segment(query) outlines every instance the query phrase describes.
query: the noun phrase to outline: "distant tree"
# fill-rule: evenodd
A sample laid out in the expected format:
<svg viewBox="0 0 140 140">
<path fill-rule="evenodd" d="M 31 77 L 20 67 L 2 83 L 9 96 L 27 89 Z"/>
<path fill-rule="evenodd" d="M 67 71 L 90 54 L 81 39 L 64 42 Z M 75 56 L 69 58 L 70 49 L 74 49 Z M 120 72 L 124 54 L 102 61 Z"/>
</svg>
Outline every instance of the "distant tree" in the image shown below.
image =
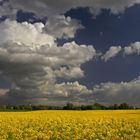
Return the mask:
<svg viewBox="0 0 140 140">
<path fill-rule="evenodd" d="M 98 103 L 95 103 L 93 106 L 95 110 L 102 110 L 106 109 L 106 107 Z"/>
<path fill-rule="evenodd" d="M 123 103 L 119 105 L 119 109 L 130 109 L 129 105 L 127 103 Z"/>
<path fill-rule="evenodd" d="M 67 105 L 62 108 L 65 110 L 72 110 L 74 106 L 73 105 L 73 104 L 69 102 L 66 104 Z"/>
<path fill-rule="evenodd" d="M 98 103 L 96 103 L 92 105 L 88 105 L 74 106 L 72 103 L 68 102 L 64 107 L 60 106 L 55 106 L 39 105 L 30 105 L 32 104 L 24 105 L 19 105 L 15 106 L 11 105 L 0 105 L 0 109 L 3 111 L 4 109 L 4 111 L 9 110 L 23 110 L 27 111 L 28 109 L 28 111 L 35 110 L 99 110 L 114 109 L 112 110 L 121 109 L 140 109 L 139 107 L 136 108 L 135 106 L 131 106 L 126 103 L 123 103 L 119 105 L 117 104 L 112 105 L 107 107 L 107 106 L 102 105 Z"/>
<path fill-rule="evenodd" d="M 80 109 L 81 107 L 81 110 L 87 110 L 87 107 L 83 105 L 81 105 Z"/>
<path fill-rule="evenodd" d="M 117 104 L 113 104 L 115 105 L 110 106 L 110 109 L 115 109 L 113 110 L 119 109 L 119 105 Z"/>
<path fill-rule="evenodd" d="M 8 107 L 6 105 L 0 105 L 0 109 L 4 110 Z"/>
</svg>

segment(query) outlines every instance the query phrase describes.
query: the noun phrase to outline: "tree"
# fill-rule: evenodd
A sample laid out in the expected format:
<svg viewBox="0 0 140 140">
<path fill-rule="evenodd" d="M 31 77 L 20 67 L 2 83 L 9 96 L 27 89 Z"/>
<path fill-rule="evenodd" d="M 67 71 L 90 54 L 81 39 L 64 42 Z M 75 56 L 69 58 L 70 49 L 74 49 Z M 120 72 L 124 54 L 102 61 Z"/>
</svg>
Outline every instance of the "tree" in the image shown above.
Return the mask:
<svg viewBox="0 0 140 140">
<path fill-rule="evenodd" d="M 66 104 L 67 105 L 62 108 L 65 110 L 72 110 L 73 108 L 73 104 L 69 102 Z"/>
<path fill-rule="evenodd" d="M 127 103 L 123 103 L 119 105 L 119 109 L 129 109 L 129 105 Z"/>
</svg>

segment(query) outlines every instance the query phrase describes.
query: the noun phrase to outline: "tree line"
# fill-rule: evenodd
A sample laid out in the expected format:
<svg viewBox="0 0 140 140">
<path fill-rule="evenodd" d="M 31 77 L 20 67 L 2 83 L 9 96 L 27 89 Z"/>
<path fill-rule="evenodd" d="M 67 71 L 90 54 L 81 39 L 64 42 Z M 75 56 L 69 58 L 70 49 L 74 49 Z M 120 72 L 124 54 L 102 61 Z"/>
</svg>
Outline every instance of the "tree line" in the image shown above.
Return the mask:
<svg viewBox="0 0 140 140">
<path fill-rule="evenodd" d="M 140 109 L 140 108 L 137 107 L 137 108 L 135 106 L 131 106 L 126 103 L 116 104 L 108 106 L 102 105 L 98 103 L 96 103 L 92 105 L 84 105 L 76 106 L 71 103 L 68 103 L 64 106 L 56 106 L 40 105 L 34 105 L 28 104 L 30 105 L 17 105 L 19 106 L 11 105 L 0 105 L 0 110 L 3 111 L 24 111 L 39 110 L 113 110 L 126 109 Z"/>
</svg>

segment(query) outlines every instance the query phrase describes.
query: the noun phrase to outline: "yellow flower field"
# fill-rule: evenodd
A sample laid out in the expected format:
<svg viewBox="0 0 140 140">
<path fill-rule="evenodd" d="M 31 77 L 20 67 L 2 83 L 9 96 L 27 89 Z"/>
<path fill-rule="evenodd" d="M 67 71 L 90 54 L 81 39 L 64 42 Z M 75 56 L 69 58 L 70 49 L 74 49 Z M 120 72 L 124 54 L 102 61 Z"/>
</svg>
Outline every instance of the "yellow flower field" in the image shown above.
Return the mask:
<svg viewBox="0 0 140 140">
<path fill-rule="evenodd" d="M 117 111 L 112 111 L 44 111 L 22 112 L 0 112 L 0 140 L 140 140 L 140 110 L 127 110 Z"/>
</svg>

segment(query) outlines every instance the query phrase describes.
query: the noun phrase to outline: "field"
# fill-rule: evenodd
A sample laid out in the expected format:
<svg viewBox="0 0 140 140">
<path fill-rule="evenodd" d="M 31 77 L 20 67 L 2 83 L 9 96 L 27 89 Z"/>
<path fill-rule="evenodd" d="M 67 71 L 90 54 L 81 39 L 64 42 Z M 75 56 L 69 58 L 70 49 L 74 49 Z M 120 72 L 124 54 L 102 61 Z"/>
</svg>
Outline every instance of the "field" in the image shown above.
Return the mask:
<svg viewBox="0 0 140 140">
<path fill-rule="evenodd" d="M 22 112 L 0 112 L 0 140 L 140 140 L 140 110 L 127 110 L 117 111 L 112 111 L 44 111 Z"/>
</svg>

